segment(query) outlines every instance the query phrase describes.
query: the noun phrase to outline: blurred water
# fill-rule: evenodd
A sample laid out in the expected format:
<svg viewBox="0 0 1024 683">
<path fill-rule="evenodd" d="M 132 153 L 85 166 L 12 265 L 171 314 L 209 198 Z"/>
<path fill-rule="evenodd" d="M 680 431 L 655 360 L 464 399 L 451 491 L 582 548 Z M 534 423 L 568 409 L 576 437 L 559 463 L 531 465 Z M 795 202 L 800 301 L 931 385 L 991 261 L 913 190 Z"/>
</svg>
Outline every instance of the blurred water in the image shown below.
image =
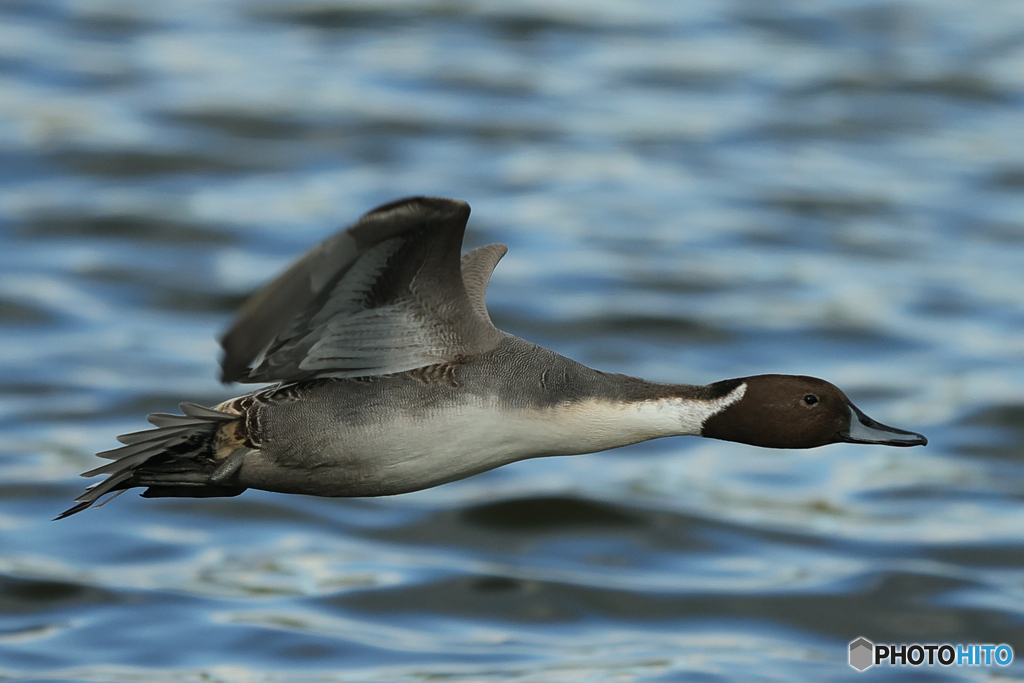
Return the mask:
<svg viewBox="0 0 1024 683">
<path fill-rule="evenodd" d="M 989 680 L 1023 675 L 1021 667 L 877 668 L 860 675 L 845 664 L 848 641 L 1007 643 L 1024 654 L 1024 8 L 1018 2 L 700 1 L 685 2 L 236 0 L 148 3 L 115 0 L 9 1 L 0 12 L 0 679 L 43 681 L 596 681 Z M 172 410 L 181 399 L 211 404 L 234 394 L 216 382 L 217 335 L 245 295 L 308 246 L 379 203 L 414 193 L 464 197 L 473 207 L 468 246 L 501 240 L 512 248 L 493 278 L 488 300 L 498 326 L 603 369 L 694 384 L 766 371 L 830 378 L 877 420 L 927 433 L 930 446 L 911 450 L 842 446 L 784 453 L 694 439 L 671 439 L 592 456 L 526 462 L 422 493 L 377 500 L 326 500 L 250 492 L 231 500 L 141 500 L 130 494 L 101 509 L 51 524 L 83 486 L 76 475 L 153 410 Z"/>
</svg>

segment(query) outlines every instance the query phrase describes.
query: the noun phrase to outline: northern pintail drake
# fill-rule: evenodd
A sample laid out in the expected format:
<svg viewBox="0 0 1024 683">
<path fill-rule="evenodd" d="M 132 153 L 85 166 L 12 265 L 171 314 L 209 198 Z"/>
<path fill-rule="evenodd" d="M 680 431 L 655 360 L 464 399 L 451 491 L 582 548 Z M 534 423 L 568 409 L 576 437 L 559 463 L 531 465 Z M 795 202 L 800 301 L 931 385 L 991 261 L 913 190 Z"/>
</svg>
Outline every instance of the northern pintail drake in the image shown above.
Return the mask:
<svg viewBox="0 0 1024 683">
<path fill-rule="evenodd" d="M 97 454 L 110 462 L 82 474 L 108 476 L 87 489 L 59 519 L 84 510 L 109 494 L 144 486 L 143 497 L 217 497 L 238 495 L 248 488 L 332 497 L 384 496 L 429 488 L 528 458 L 596 452 L 655 438 L 684 435 L 708 437 L 770 448 L 810 448 L 838 442 L 908 446 L 927 444 L 923 435 L 882 425 L 862 413 L 834 384 L 807 376 L 763 375 L 723 380 L 708 385 L 666 384 L 598 371 L 497 329 L 489 318 L 484 297 L 491 273 L 508 248 L 495 243 L 459 255 L 471 208 L 461 200 L 415 197 L 383 205 L 311 250 L 284 273 L 245 302 L 234 324 L 223 337 L 222 381 L 273 384 L 210 408 L 182 402 L 182 415 L 155 413 L 147 418 L 155 428 L 119 436 L 122 447 Z"/>
</svg>

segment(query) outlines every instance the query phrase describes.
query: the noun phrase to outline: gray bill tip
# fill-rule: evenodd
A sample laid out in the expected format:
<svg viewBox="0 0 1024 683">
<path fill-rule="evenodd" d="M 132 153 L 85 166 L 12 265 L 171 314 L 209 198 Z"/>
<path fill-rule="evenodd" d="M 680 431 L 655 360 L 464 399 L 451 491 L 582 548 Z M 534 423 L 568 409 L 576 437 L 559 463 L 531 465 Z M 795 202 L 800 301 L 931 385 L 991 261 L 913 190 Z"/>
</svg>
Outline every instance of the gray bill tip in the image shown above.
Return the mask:
<svg viewBox="0 0 1024 683">
<path fill-rule="evenodd" d="M 854 406 L 850 404 L 851 414 L 850 425 L 848 429 L 839 432 L 839 440 L 851 443 L 876 444 L 903 447 L 927 445 L 927 438 L 921 434 L 884 425 L 872 419 Z"/>
</svg>

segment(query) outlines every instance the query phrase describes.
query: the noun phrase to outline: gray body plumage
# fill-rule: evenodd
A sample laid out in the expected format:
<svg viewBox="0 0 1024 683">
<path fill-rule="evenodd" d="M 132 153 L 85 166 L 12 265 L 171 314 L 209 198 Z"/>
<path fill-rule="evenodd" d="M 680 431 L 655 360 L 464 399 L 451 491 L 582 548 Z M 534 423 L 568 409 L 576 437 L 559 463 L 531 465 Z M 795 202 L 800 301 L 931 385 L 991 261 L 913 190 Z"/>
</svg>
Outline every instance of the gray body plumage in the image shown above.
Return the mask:
<svg viewBox="0 0 1024 683">
<path fill-rule="evenodd" d="M 604 409 L 656 396 L 713 398 L 707 388 L 656 384 L 628 376 L 603 373 L 508 334 L 504 335 L 497 348 L 459 363 L 431 366 L 421 370 L 367 378 L 346 378 L 315 380 L 261 393 L 256 406 L 256 428 L 249 435 L 258 446 L 238 472 L 237 482 L 244 487 L 327 496 L 369 496 L 402 493 L 444 483 L 525 458 L 591 452 L 652 437 L 630 432 L 584 439 L 579 431 Z"/>
</svg>

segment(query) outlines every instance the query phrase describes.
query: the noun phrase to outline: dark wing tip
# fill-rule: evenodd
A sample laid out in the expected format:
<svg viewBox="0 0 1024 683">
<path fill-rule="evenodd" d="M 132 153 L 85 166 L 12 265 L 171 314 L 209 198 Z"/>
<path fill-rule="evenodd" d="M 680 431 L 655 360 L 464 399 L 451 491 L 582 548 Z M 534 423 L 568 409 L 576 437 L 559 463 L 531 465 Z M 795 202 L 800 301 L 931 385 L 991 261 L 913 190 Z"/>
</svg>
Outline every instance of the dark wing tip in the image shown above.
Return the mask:
<svg viewBox="0 0 1024 683">
<path fill-rule="evenodd" d="M 361 220 L 380 217 L 400 211 L 419 212 L 426 210 L 442 214 L 438 217 L 458 217 L 467 220 L 470 213 L 470 207 L 468 203 L 462 200 L 441 197 L 423 196 L 413 196 L 392 201 L 379 206 L 364 214 Z"/>
<path fill-rule="evenodd" d="M 221 341 L 223 351 L 221 363 L 222 369 L 220 379 L 221 383 L 226 385 L 234 383 L 246 378 L 250 370 L 250 361 L 241 362 L 240 358 L 241 350 L 235 348 L 234 340 L 225 336 Z"/>
<path fill-rule="evenodd" d="M 379 206 L 364 214 L 348 231 L 356 240 L 359 246 L 365 248 L 383 239 L 397 235 L 425 224 L 457 224 L 464 228 L 469 219 L 470 207 L 466 201 L 440 197 L 416 196 L 396 200 Z"/>
</svg>

